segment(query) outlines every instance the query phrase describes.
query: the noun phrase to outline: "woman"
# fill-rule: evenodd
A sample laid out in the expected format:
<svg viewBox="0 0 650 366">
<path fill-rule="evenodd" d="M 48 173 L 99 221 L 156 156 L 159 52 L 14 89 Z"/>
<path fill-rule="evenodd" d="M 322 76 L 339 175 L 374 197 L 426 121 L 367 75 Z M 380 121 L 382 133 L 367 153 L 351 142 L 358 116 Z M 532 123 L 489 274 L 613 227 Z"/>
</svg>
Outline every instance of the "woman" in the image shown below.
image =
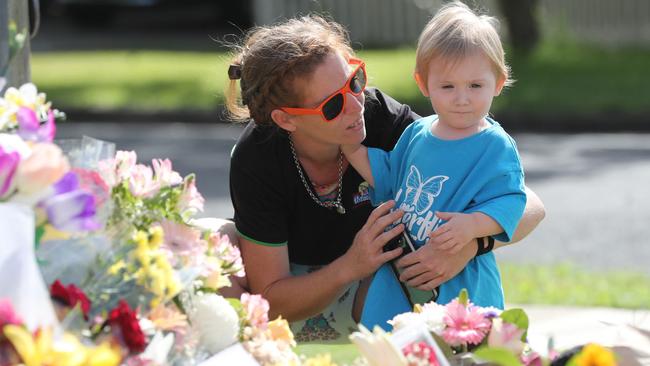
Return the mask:
<svg viewBox="0 0 650 366">
<path fill-rule="evenodd" d="M 235 56 L 229 71 L 228 109 L 235 118 L 250 121 L 233 151 L 231 163 L 231 195 L 235 212 L 235 223 L 247 275 L 247 285 L 253 293 L 262 294 L 270 303 L 272 317 L 281 315 L 290 321 L 299 341 L 339 339 L 355 328 L 363 301 L 364 286 L 358 286 L 382 264 L 399 256 L 401 248 L 383 252 L 385 244 L 404 230 L 403 226 L 391 226 L 404 213 L 393 209 L 394 202 L 387 202 L 374 209 L 370 205 L 367 184 L 343 157 L 339 145 L 356 143 L 391 150 L 405 127 L 420 116 L 375 88 L 365 89 L 367 79 L 363 62 L 355 58 L 345 31 L 340 25 L 312 16 L 252 30 Z M 465 245 L 462 251 L 454 255 L 428 245 L 398 260 L 398 267 L 408 267 L 409 280 L 416 277 L 421 282 L 413 285 L 428 291 L 457 274 L 477 253 L 477 241 L 472 245 Z M 530 232 L 544 217 L 543 206 L 535 194 L 528 190 L 528 206 L 513 241 L 519 240 Z M 241 104 L 239 104 L 236 80 L 240 80 Z"/>
</svg>

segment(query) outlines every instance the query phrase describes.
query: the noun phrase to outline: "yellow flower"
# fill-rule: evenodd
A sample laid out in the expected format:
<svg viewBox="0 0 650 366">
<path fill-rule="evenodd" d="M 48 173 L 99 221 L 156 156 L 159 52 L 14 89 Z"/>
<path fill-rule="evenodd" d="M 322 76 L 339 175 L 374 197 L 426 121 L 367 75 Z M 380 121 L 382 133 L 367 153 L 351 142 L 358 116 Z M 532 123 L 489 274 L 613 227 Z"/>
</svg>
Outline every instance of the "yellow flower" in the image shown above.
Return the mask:
<svg viewBox="0 0 650 366">
<path fill-rule="evenodd" d="M 286 319 L 282 319 L 281 315 L 278 318 L 268 323 L 268 327 L 267 329 L 271 338 L 274 340 L 280 340 L 292 345 L 295 345 L 294 336 L 290 329 L 289 325 Z"/>
<path fill-rule="evenodd" d="M 53 240 L 65 240 L 70 238 L 71 234 L 66 232 L 60 231 L 55 228 L 50 224 L 47 224 L 43 226 L 44 230 L 43 236 L 42 236 L 40 241 L 45 242 Z"/>
<path fill-rule="evenodd" d="M 146 233 L 142 231 L 139 231 L 134 235 L 133 240 L 139 250 L 141 248 L 145 249 L 148 249 L 149 239 L 147 233 Z"/>
<path fill-rule="evenodd" d="M 118 349 L 114 349 L 106 343 L 96 347 L 87 348 L 73 335 L 66 333 L 59 340 L 53 343 L 52 332 L 49 328 L 41 329 L 33 338 L 28 330 L 20 326 L 8 325 L 3 328 L 5 335 L 12 344 L 21 358 L 25 366 L 39 366 L 46 365 L 69 366 L 84 366 L 88 365 L 97 366 L 116 366 L 120 364 L 121 359 L 121 355 Z"/>
<path fill-rule="evenodd" d="M 109 274 L 114 275 L 118 274 L 122 269 L 126 268 L 126 266 L 124 260 L 120 259 L 120 260 L 113 264 L 108 270 Z"/>
<path fill-rule="evenodd" d="M 587 344 L 582 350 L 576 357 L 575 361 L 577 366 L 616 366 L 616 362 L 614 354 L 612 351 L 596 344 Z"/>
<path fill-rule="evenodd" d="M 149 241 L 149 245 L 151 249 L 155 249 L 159 248 L 163 241 L 164 236 L 164 232 L 161 226 L 156 226 L 149 229 L 150 240 Z"/>
<path fill-rule="evenodd" d="M 332 362 L 331 358 L 329 354 L 325 354 L 327 355 L 318 355 L 315 357 L 310 358 L 306 360 L 303 364 L 305 366 L 337 366 L 337 364 L 333 362 Z"/>
<path fill-rule="evenodd" d="M 93 348 L 88 351 L 88 355 L 86 363 L 87 366 L 116 366 L 120 364 L 121 360 L 121 355 L 119 347 L 115 345 L 111 346 L 110 344 L 105 342 L 101 344 L 97 347 Z"/>
</svg>

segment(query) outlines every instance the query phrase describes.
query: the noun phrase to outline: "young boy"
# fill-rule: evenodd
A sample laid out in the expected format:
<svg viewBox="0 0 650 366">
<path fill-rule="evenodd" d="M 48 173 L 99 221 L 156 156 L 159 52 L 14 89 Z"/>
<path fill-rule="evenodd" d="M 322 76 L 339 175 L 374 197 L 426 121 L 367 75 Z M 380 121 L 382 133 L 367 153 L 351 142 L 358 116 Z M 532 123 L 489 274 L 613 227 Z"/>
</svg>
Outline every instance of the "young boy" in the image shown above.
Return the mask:
<svg viewBox="0 0 650 366">
<path fill-rule="evenodd" d="M 374 203 L 395 199 L 399 208 L 405 212 L 401 220 L 416 248 L 426 245 L 436 245 L 455 252 L 475 238 L 491 237 L 501 241 L 510 241 L 525 208 L 524 175 L 514 140 L 488 115 L 492 101 L 511 82 L 501 43 L 494 25 L 495 19 L 477 15 L 461 2 L 453 2 L 444 6 L 427 25 L 420 36 L 416 56 L 415 79 L 420 90 L 431 102 L 436 114 L 417 120 L 405 130 L 393 151 L 389 152 L 360 145 L 342 147 L 347 159 L 373 188 L 371 195 Z M 440 286 L 437 302 L 443 305 L 454 299 L 462 288 L 466 288 L 473 303 L 482 306 L 505 307 L 500 276 L 493 253 L 489 252 L 473 258 L 461 273 Z M 415 276 L 408 282 L 416 287 L 421 286 Z"/>
</svg>

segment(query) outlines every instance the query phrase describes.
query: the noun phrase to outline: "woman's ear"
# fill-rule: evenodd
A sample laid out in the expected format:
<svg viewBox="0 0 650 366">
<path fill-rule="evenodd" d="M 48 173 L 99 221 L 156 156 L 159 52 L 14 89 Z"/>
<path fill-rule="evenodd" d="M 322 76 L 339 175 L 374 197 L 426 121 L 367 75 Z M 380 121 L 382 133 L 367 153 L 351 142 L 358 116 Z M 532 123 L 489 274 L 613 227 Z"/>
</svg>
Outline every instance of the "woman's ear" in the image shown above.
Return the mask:
<svg viewBox="0 0 650 366">
<path fill-rule="evenodd" d="M 423 95 L 426 97 L 429 97 L 428 89 L 426 83 L 424 83 L 419 73 L 418 72 L 414 72 L 414 78 L 418 87 Z"/>
<path fill-rule="evenodd" d="M 293 116 L 292 116 L 285 112 L 279 109 L 274 109 L 271 113 L 271 119 L 281 128 L 289 132 L 294 132 L 296 129 Z"/>
</svg>

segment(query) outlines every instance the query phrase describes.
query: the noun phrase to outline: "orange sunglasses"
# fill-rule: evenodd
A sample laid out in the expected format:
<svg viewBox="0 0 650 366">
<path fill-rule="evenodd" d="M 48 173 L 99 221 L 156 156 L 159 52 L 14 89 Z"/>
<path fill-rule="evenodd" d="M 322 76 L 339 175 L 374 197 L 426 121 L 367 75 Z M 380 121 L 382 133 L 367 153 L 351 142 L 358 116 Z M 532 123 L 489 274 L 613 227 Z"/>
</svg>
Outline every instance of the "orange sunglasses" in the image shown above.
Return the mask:
<svg viewBox="0 0 650 366">
<path fill-rule="evenodd" d="M 352 58 L 347 62 L 351 65 L 357 65 L 343 87 L 335 92 L 327 98 L 317 108 L 299 108 L 281 107 L 280 109 L 285 112 L 294 115 L 321 115 L 324 120 L 329 122 L 338 117 L 344 109 L 346 102 L 346 94 L 350 93 L 355 96 L 360 95 L 366 87 L 367 79 L 365 67 L 365 63 L 361 59 Z"/>
</svg>

